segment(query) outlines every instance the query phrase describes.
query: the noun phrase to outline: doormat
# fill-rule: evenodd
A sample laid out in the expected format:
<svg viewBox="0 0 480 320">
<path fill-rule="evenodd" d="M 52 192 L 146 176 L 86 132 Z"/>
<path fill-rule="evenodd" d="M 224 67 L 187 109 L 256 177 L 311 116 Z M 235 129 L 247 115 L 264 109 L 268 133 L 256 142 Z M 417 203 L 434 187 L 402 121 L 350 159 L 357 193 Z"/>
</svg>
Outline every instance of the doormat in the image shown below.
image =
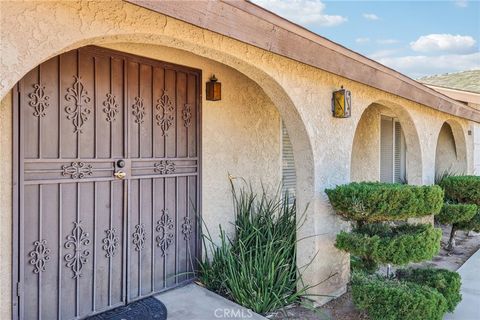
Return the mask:
<svg viewBox="0 0 480 320">
<path fill-rule="evenodd" d="M 133 302 L 125 306 L 122 306 L 91 317 L 87 318 L 87 320 L 140 320 L 138 319 L 147 320 L 167 320 L 167 310 L 164 304 L 157 299 L 153 297 L 149 297 L 147 298 Z"/>
</svg>

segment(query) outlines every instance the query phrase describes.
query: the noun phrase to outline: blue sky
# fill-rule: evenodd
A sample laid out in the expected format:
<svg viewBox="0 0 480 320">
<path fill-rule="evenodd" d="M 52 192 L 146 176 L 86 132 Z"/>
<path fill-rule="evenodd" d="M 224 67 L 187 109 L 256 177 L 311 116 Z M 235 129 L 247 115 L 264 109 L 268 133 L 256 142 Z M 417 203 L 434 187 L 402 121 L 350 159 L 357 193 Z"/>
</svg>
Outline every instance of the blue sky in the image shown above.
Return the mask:
<svg viewBox="0 0 480 320">
<path fill-rule="evenodd" d="M 370 1 L 314 0 L 251 0 L 256 3 L 314 32 L 401 72 L 413 78 L 429 75 L 475 69 L 480 69 L 480 0 L 399 1 L 385 0 Z"/>
</svg>

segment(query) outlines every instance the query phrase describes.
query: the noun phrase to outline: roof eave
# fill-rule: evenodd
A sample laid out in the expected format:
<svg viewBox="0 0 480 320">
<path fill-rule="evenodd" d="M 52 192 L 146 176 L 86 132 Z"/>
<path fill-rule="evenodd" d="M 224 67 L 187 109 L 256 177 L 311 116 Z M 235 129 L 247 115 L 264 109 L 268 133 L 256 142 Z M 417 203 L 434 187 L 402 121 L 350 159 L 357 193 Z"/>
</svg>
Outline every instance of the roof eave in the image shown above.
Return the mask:
<svg viewBox="0 0 480 320">
<path fill-rule="evenodd" d="M 206 3 L 202 1 L 188 1 L 182 2 L 180 7 L 179 2 L 171 1 L 125 0 L 131 3 L 228 37 L 323 70 L 381 90 L 446 113 L 480 123 L 480 111 L 469 107 L 446 96 L 396 71 L 305 29 L 248 1 L 210 1 Z M 245 27 L 238 28 L 239 24 Z"/>
</svg>

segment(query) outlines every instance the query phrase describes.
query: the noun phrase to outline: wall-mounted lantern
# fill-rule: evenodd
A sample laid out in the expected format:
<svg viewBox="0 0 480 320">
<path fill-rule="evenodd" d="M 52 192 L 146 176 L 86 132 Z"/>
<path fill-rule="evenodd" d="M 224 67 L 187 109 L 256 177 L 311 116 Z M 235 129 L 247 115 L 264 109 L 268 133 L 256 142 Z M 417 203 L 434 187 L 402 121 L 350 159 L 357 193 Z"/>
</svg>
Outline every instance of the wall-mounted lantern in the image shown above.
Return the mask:
<svg viewBox="0 0 480 320">
<path fill-rule="evenodd" d="M 213 101 L 217 101 L 221 100 L 221 84 L 215 76 L 216 75 L 212 75 L 209 82 L 206 83 L 206 100 Z"/>
<path fill-rule="evenodd" d="M 345 89 L 341 85 L 341 89 L 333 92 L 332 99 L 332 111 L 333 117 L 340 118 L 347 118 L 351 116 L 351 92 Z"/>
</svg>

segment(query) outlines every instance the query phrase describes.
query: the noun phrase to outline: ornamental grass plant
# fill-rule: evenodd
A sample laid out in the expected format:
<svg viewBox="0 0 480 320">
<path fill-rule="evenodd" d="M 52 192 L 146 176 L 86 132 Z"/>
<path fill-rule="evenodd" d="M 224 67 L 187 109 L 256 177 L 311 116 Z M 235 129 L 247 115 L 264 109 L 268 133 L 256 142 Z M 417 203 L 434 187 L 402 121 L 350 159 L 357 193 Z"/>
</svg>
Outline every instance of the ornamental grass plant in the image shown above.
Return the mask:
<svg viewBox="0 0 480 320">
<path fill-rule="evenodd" d="M 271 197 L 264 188 L 260 194 L 256 194 L 251 187 L 237 190 L 232 183 L 232 190 L 235 214 L 234 231 L 232 235 L 227 235 L 226 231 L 220 226 L 220 243 L 216 244 L 208 231 L 204 235 L 204 242 L 206 257 L 200 264 L 199 279 L 207 288 L 223 295 L 241 305 L 262 314 L 275 310 L 299 301 L 301 297 L 306 296 L 310 286 L 303 286 L 296 264 L 296 232 L 298 227 L 295 201 L 287 195 L 282 196 L 279 191 Z"/>
</svg>

